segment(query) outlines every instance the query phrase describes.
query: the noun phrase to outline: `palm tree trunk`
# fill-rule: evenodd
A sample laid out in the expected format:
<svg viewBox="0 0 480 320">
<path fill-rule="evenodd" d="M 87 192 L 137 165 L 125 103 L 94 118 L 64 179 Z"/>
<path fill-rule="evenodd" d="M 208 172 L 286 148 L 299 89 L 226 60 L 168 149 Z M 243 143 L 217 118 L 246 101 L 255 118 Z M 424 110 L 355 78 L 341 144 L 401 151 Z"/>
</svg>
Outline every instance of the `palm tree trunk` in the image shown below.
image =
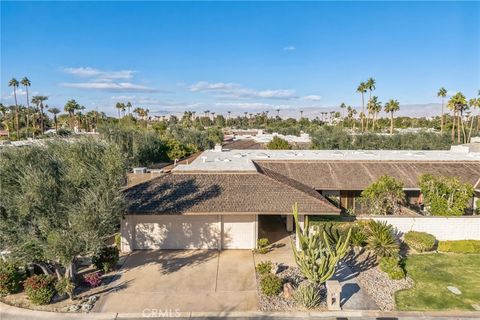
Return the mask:
<svg viewBox="0 0 480 320">
<path fill-rule="evenodd" d="M 473 125 L 475 117 L 474 115 L 471 115 L 471 121 L 469 131 L 468 137 L 466 142 L 469 143 L 471 139 L 472 129 L 473 131 Z"/>
<path fill-rule="evenodd" d="M 13 88 L 14 92 L 15 108 L 15 115 L 16 131 L 16 135 L 17 135 L 16 139 L 18 140 L 20 139 L 19 132 L 19 112 L 17 100 L 16 91 L 15 85 Z"/>
<path fill-rule="evenodd" d="M 28 139 L 29 133 L 29 110 L 30 112 L 29 105 L 29 95 L 28 86 L 25 86 L 26 90 L 27 105 L 27 109 L 26 114 L 27 112 L 26 123 L 26 136 Z"/>
<path fill-rule="evenodd" d="M 441 132 L 443 135 L 444 119 L 444 99 L 442 96 L 442 104 L 441 119 Z"/>
<path fill-rule="evenodd" d="M 459 136 L 461 136 L 461 132 L 460 129 L 461 131 L 460 123 L 461 121 L 458 110 L 457 113 L 457 143 L 460 144 L 461 140 L 460 141 L 461 137 Z"/>
<path fill-rule="evenodd" d="M 391 120 L 390 133 L 392 136 L 393 132 L 394 123 L 393 120 L 394 120 L 393 117 L 393 110 L 391 113 L 391 117 L 390 121 Z"/>
<path fill-rule="evenodd" d="M 58 126 L 57 117 L 55 113 L 54 116 L 54 120 L 56 133 L 58 133 Z"/>
<path fill-rule="evenodd" d="M 364 117 L 365 113 L 364 110 L 365 112 L 364 101 L 364 94 L 362 91 L 362 108 L 361 125 L 361 130 L 363 134 L 364 130 Z M 363 89 L 362 90 L 363 92 Z"/>
<path fill-rule="evenodd" d="M 44 132 L 44 119 L 43 106 L 43 102 L 41 102 L 40 105 L 40 115 L 41 129 L 41 133 L 43 136 Z"/>
<path fill-rule="evenodd" d="M 452 129 L 451 134 L 452 144 L 454 143 L 455 139 L 455 132 L 456 116 L 456 111 L 454 111 L 452 117 Z"/>
<path fill-rule="evenodd" d="M 463 137 L 463 143 L 467 143 L 467 137 L 465 129 L 465 127 L 463 119 L 463 112 L 461 112 L 460 115 L 460 120 L 462 129 Z"/>
</svg>

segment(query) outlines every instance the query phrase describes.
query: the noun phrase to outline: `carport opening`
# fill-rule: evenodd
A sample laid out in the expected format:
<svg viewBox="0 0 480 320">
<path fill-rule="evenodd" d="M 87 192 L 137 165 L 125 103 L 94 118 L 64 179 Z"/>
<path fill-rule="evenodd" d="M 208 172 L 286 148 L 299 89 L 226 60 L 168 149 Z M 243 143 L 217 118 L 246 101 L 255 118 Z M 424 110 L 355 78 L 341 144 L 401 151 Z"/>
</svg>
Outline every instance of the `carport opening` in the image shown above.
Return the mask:
<svg viewBox="0 0 480 320">
<path fill-rule="evenodd" d="M 265 238 L 269 240 L 270 244 L 274 244 L 288 238 L 290 233 L 287 230 L 287 219 L 292 219 L 293 217 L 284 216 L 278 215 L 258 215 L 258 239 Z"/>
</svg>

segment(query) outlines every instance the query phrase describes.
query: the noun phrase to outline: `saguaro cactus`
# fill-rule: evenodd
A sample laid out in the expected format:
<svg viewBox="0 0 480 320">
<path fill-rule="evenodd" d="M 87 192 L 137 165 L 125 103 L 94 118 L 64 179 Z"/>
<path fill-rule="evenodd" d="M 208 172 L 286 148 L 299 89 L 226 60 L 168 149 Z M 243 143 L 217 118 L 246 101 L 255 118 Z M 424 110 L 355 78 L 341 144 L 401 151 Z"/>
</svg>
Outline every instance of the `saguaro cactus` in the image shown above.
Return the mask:
<svg viewBox="0 0 480 320">
<path fill-rule="evenodd" d="M 349 230 L 345 240 L 340 236 L 336 243 L 331 243 L 325 231 L 320 233 L 317 227 L 315 231 L 310 229 L 307 222 L 303 229 L 299 227 L 298 218 L 298 207 L 296 203 L 293 206 L 293 214 L 296 227 L 296 234 L 298 238 L 300 246 L 300 251 L 292 244 L 295 260 L 303 275 L 313 282 L 318 284 L 326 281 L 334 275 L 337 264 L 345 255 L 349 247 L 349 241 L 351 230 Z"/>
</svg>

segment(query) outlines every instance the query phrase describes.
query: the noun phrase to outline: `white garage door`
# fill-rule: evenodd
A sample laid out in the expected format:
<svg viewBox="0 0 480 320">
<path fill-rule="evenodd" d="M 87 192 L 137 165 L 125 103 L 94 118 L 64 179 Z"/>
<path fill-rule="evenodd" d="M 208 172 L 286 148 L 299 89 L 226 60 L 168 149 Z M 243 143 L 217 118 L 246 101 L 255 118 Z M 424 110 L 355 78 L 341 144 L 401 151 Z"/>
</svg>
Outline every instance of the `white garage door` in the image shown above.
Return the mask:
<svg viewBox="0 0 480 320">
<path fill-rule="evenodd" d="M 213 216 L 143 216 L 141 220 L 135 223 L 135 233 L 133 244 L 133 249 L 218 249 L 220 238 L 220 231 L 217 215 Z"/>
<path fill-rule="evenodd" d="M 222 244 L 222 248 L 227 249 L 251 249 L 255 248 L 255 216 L 250 215 L 242 216 L 232 216 L 224 215 L 222 218 L 223 223 L 222 232 L 223 230 Z"/>
</svg>

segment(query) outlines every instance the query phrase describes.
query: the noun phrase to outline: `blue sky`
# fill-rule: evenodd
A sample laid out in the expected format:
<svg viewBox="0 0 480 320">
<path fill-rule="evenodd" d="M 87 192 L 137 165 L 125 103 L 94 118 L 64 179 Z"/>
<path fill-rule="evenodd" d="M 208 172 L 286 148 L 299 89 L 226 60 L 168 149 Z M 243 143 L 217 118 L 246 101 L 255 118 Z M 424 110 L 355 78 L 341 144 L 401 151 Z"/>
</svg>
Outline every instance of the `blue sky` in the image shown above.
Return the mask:
<svg viewBox="0 0 480 320">
<path fill-rule="evenodd" d="M 376 94 L 383 102 L 391 98 L 398 99 L 404 106 L 437 103 L 436 92 L 441 85 L 451 92 L 461 91 L 472 98 L 480 87 L 480 2 L 175 2 L 9 2 L 1 1 L 1 97 L 4 104 L 12 103 L 11 90 L 7 85 L 9 78 L 28 76 L 32 82 L 31 93 L 49 95 L 49 105 L 62 108 L 67 100 L 74 98 L 88 109 L 97 109 L 115 115 L 114 102 L 130 100 L 136 106 L 147 107 L 154 113 L 189 110 L 202 111 L 207 109 L 220 113 L 229 110 L 234 112 L 272 110 L 313 110 L 337 106 L 342 102 L 358 107 L 362 101 L 355 90 L 359 82 L 371 76 L 377 80 Z M 19 100 L 24 104 L 25 97 L 20 89 Z M 432 111 L 426 107 L 421 111 L 427 113 Z"/>
</svg>

